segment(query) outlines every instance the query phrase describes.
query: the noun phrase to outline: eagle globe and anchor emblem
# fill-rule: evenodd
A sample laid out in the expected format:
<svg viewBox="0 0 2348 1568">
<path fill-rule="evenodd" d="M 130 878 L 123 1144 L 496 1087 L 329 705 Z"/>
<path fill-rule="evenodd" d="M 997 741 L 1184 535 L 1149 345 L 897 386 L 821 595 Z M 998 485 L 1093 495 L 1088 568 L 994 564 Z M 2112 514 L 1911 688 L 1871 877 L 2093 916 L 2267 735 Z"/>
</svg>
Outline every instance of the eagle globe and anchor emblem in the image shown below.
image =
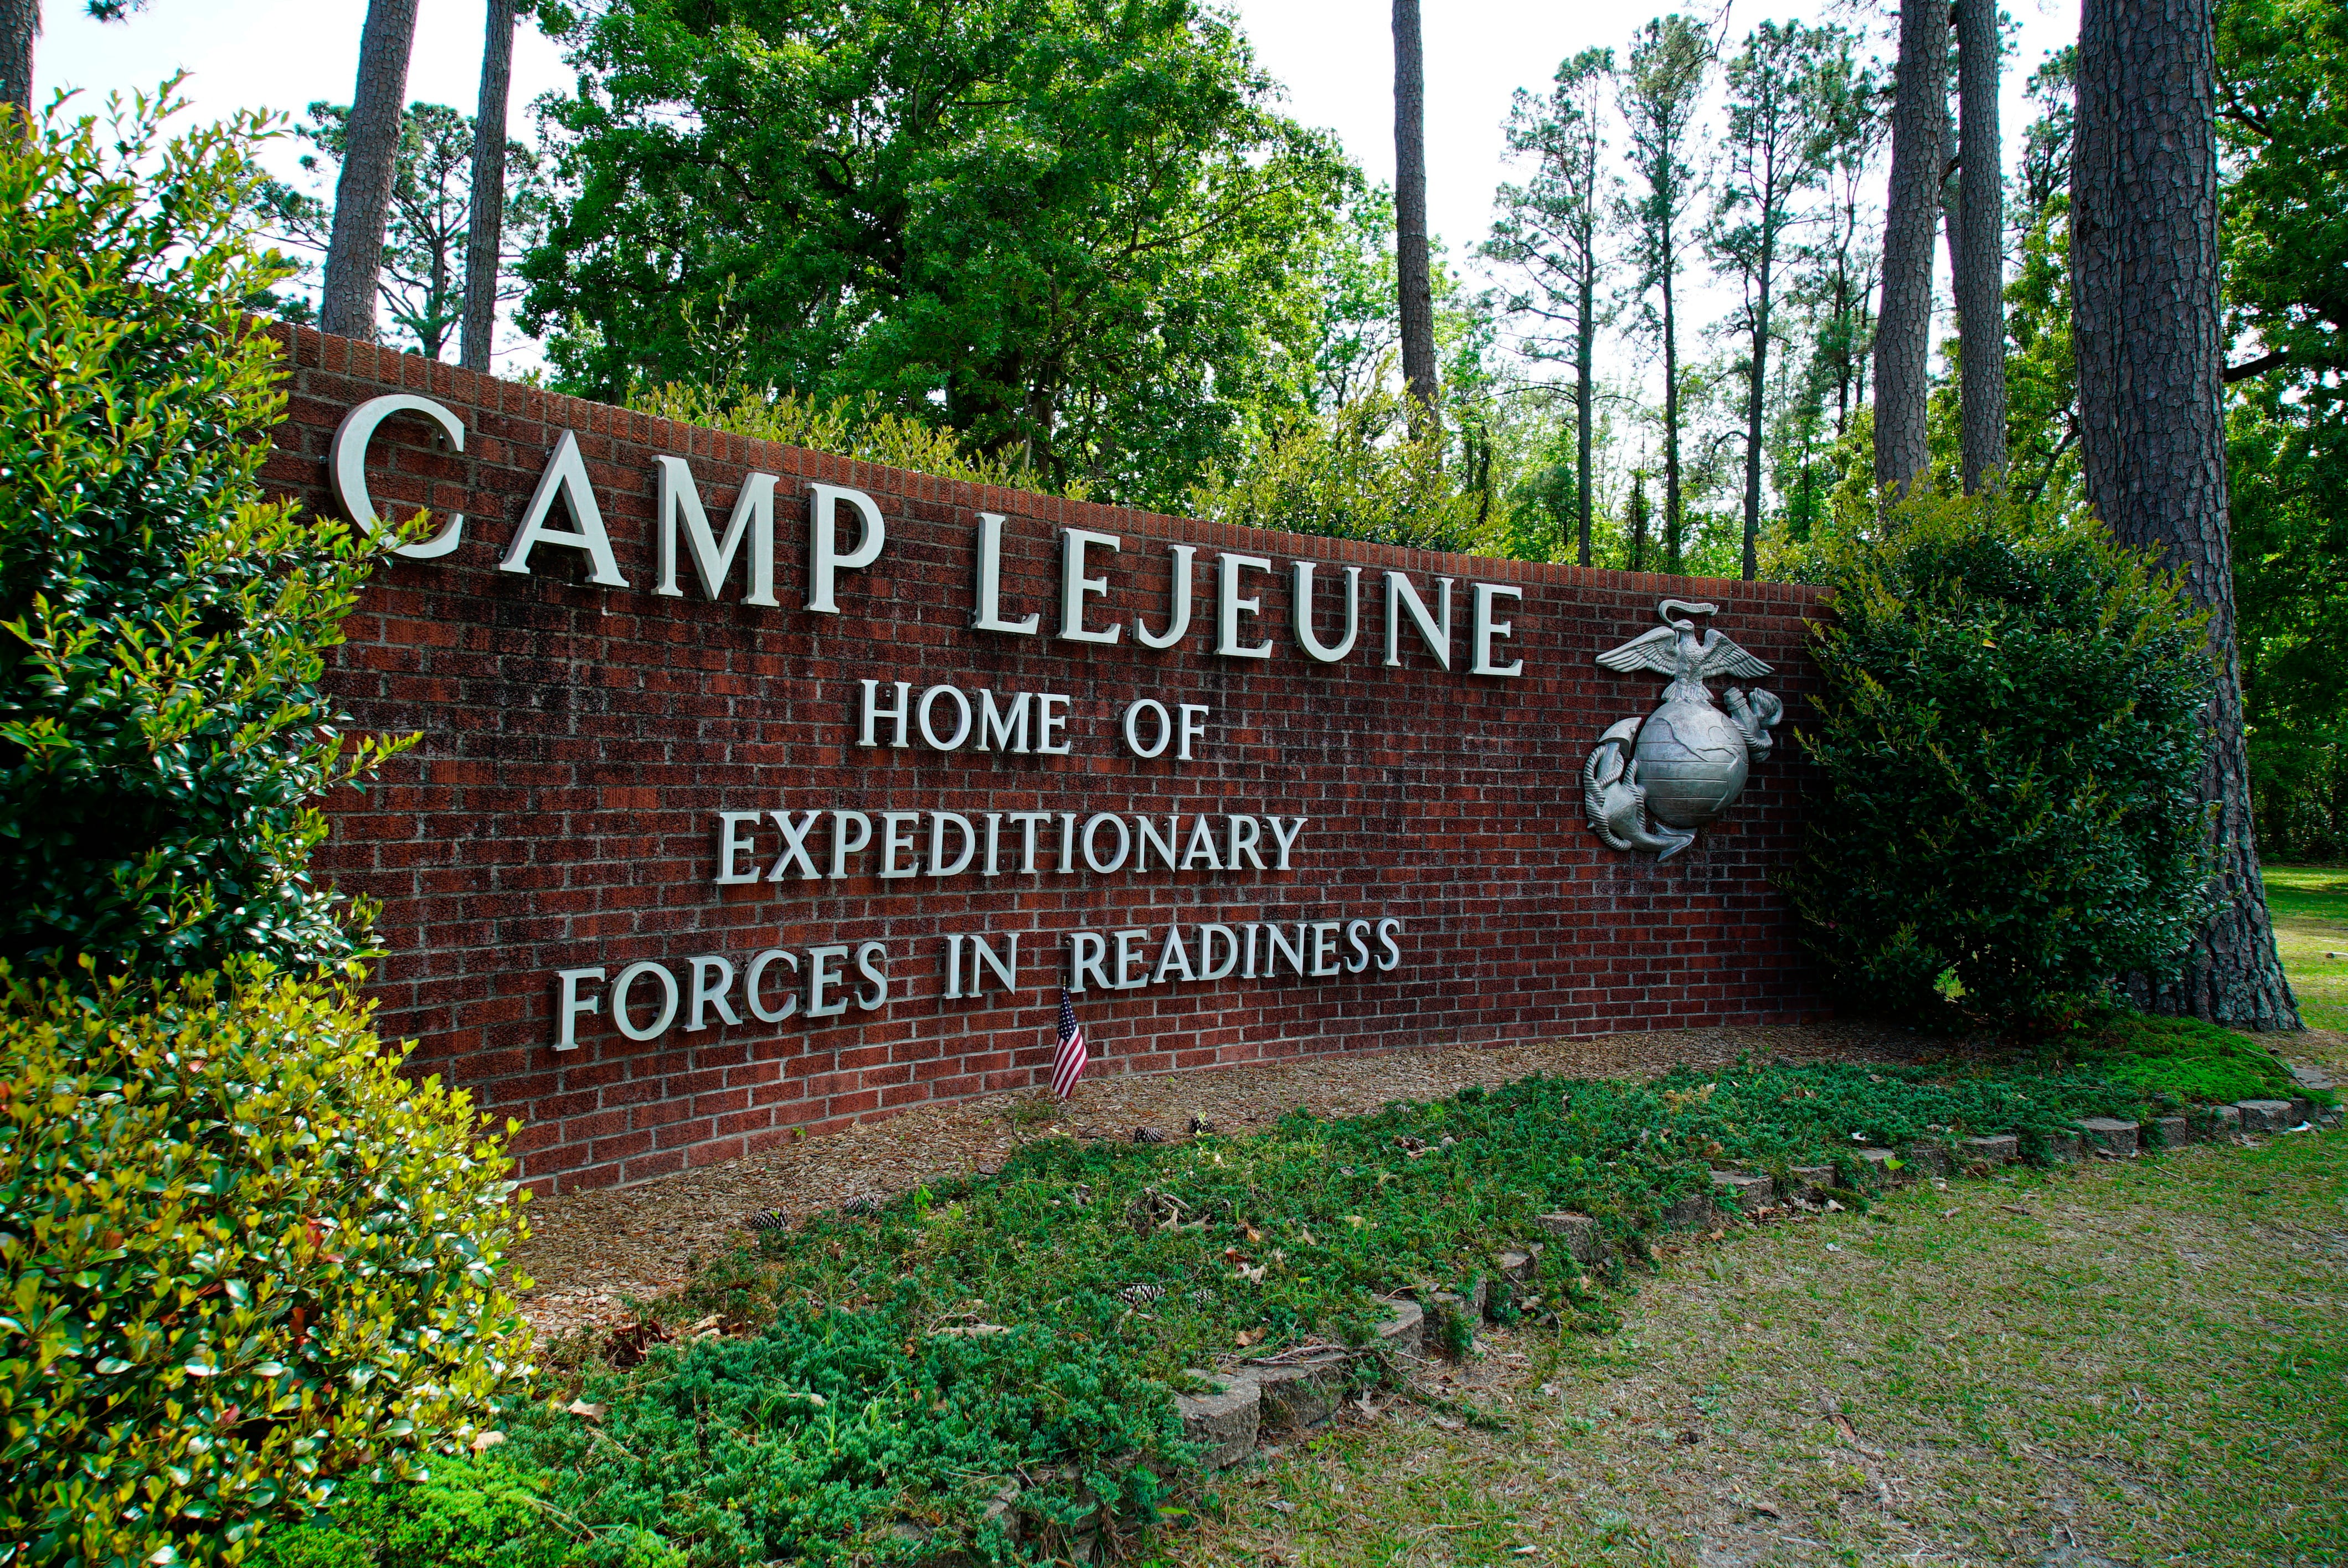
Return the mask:
<svg viewBox="0 0 2348 1568">
<path fill-rule="evenodd" d="M 1624 719 L 1605 730 L 1582 768 L 1584 804 L 1590 825 L 1609 847 L 1669 858 L 1694 844 L 1697 830 L 1712 822 L 1738 797 L 1752 764 L 1768 756 L 1774 744 L 1769 731 L 1784 714 L 1781 699 L 1759 688 L 1727 687 L 1725 712 L 1705 682 L 1716 677 L 1756 678 L 1771 673 L 1769 666 L 1709 627 L 1699 633 L 1695 618 L 1716 614 L 1716 606 L 1666 599 L 1657 608 L 1663 625 L 1596 657 L 1598 664 L 1625 673 L 1646 670 L 1671 678 L 1660 707 L 1645 718 Z"/>
</svg>

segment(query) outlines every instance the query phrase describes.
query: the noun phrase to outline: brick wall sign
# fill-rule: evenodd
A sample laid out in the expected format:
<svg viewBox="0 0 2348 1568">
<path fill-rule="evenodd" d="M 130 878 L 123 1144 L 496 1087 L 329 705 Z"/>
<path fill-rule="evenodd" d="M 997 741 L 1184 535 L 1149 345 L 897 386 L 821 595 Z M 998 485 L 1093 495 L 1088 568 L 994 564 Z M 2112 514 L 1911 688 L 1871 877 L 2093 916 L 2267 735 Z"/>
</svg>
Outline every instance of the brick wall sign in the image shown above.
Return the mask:
<svg viewBox="0 0 2348 1568">
<path fill-rule="evenodd" d="M 1796 841 L 1797 779 L 1790 747 L 1766 755 L 1767 703 L 1797 719 L 1816 676 L 1802 652 L 1807 589 L 1571 569 L 1241 529 L 919 477 L 644 417 L 303 331 L 287 333 L 294 395 L 266 474 L 273 487 L 363 522 L 431 507 L 434 532 L 380 569 L 338 653 L 332 687 L 364 728 L 422 735 L 366 793 L 337 798 L 321 872 L 382 904 L 381 1022 L 493 1114 L 520 1118 L 523 1176 L 542 1190 L 646 1178 L 910 1104 L 1047 1081 L 1059 989 L 1070 989 L 1100 1073 L 1193 1069 L 1286 1055 L 1793 1019 L 1818 1008 L 1769 876 Z M 1724 766 L 1751 760 L 1744 792 L 1699 831 Z"/>
</svg>

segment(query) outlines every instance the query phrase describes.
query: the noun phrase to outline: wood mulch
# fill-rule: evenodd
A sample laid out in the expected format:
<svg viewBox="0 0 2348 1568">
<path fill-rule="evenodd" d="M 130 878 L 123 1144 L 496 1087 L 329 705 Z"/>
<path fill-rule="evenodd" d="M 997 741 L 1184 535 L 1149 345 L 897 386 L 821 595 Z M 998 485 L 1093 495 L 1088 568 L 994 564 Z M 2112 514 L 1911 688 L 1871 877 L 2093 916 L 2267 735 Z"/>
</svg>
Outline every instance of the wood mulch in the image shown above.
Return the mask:
<svg viewBox="0 0 2348 1568">
<path fill-rule="evenodd" d="M 525 1212 L 532 1234 L 511 1251 L 508 1268 L 533 1281 L 520 1301 L 541 1337 L 629 1322 L 633 1302 L 652 1298 L 685 1283 L 692 1260 L 713 1260 L 749 1239 L 748 1217 L 778 1210 L 794 1221 L 862 1196 L 886 1197 L 946 1176 L 997 1169 L 1024 1139 L 1056 1133 L 1126 1140 L 1140 1126 L 1179 1138 L 1196 1115 L 1227 1134 L 1243 1134 L 1298 1108 L 1331 1117 L 1367 1113 L 1390 1102 L 1437 1100 L 1473 1084 L 1493 1085 L 1537 1073 L 1584 1078 L 1648 1078 L 1683 1062 L 1700 1069 L 1727 1066 L 1740 1058 L 1907 1063 L 1952 1053 L 1952 1042 L 1873 1024 L 1843 1022 L 1622 1033 L 1528 1045 L 1335 1053 L 1179 1074 L 1115 1076 L 1083 1081 L 1064 1105 L 1041 1090 L 990 1095 L 948 1105 L 918 1107 L 825 1136 L 799 1139 L 755 1156 L 632 1186 L 585 1191 L 532 1202 Z"/>
</svg>

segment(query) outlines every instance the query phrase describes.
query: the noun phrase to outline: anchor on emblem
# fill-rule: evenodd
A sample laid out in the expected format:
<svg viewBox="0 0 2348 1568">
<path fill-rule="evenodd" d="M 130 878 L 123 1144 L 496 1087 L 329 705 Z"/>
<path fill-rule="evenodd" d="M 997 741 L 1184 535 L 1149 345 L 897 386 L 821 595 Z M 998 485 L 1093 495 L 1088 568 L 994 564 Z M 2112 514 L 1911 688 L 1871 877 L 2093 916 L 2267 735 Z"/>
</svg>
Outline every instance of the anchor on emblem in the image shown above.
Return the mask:
<svg viewBox="0 0 2348 1568">
<path fill-rule="evenodd" d="M 1582 766 L 1585 810 L 1591 827 L 1609 847 L 1669 858 L 1692 845 L 1697 830 L 1715 820 L 1741 794 L 1751 764 L 1767 757 L 1774 744 L 1769 731 L 1784 714 L 1781 699 L 1759 688 L 1726 688 L 1725 712 L 1705 682 L 1718 676 L 1754 678 L 1771 673 L 1769 666 L 1708 627 L 1699 635 L 1694 617 L 1716 614 L 1716 606 L 1664 599 L 1657 608 L 1663 625 L 1596 657 L 1599 664 L 1625 673 L 1643 670 L 1671 677 L 1660 707 L 1644 719 L 1628 718 L 1608 727 Z"/>
</svg>

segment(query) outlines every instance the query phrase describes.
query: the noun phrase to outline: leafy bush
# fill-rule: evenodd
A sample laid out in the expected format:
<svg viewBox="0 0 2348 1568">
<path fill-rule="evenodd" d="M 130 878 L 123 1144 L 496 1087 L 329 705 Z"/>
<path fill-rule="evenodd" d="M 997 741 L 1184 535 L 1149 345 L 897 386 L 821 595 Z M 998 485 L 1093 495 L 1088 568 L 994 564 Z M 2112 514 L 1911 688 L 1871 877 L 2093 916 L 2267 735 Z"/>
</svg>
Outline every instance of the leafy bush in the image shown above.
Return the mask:
<svg viewBox="0 0 2348 1568">
<path fill-rule="evenodd" d="M 950 427 L 929 425 L 882 407 L 877 395 L 825 402 L 790 393 L 770 395 L 752 391 L 669 384 L 633 398 L 631 406 L 654 416 L 935 477 L 1086 499 L 1093 488 L 1078 476 L 1056 487 L 1036 469 L 968 450 L 959 434 Z"/>
<path fill-rule="evenodd" d="M 1454 486 L 1443 469 L 1444 434 L 1437 428 L 1417 441 L 1404 434 L 1404 400 L 1389 390 L 1374 390 L 1330 414 L 1298 413 L 1278 417 L 1272 426 L 1251 433 L 1236 472 L 1215 477 L 1190 495 L 1191 510 L 1201 518 L 1243 527 L 1447 550 L 1477 549 L 1478 496 Z"/>
<path fill-rule="evenodd" d="M 303 865 L 326 826 L 313 800 L 369 768 L 397 743 L 344 741 L 316 681 L 375 554 L 352 530 L 261 500 L 254 480 L 283 405 L 274 346 L 242 308 L 286 270 L 241 237 L 258 177 L 248 154 L 262 122 L 250 117 L 161 144 L 161 123 L 177 105 L 142 99 L 108 126 L 52 118 L 27 136 L 0 136 L 0 958 L 88 956 L 154 974 L 207 969 L 237 952 L 298 966 L 341 959 L 355 946 L 329 891 L 311 884 Z"/>
<path fill-rule="evenodd" d="M 262 1515 L 319 1507 L 355 1470 L 403 1477 L 430 1450 L 460 1447 L 490 1423 L 510 1382 L 523 1371 L 528 1333 L 491 1280 L 511 1223 L 500 1150 L 478 1137 L 467 1096 L 405 1080 L 369 1027 L 369 1009 L 335 985 L 239 960 L 225 975 L 77 988 L 0 975 L 0 1540 L 26 1544 L 29 1563 L 237 1562 Z"/>
<path fill-rule="evenodd" d="M 1921 496 L 1898 508 L 1879 531 L 1821 541 L 1807 556 L 1808 575 L 1833 589 L 1833 619 L 1818 627 L 1813 644 L 1827 690 L 1802 743 L 1824 773 L 1802 866 L 1788 883 L 1808 939 L 1841 995 L 1859 1005 L 1915 1020 L 1974 1021 L 2025 1031 L 2052 1027 L 2120 976 L 2167 970 L 2204 915 L 2199 725 L 2211 674 L 2201 624 L 2168 576 L 2093 524 L 2054 528 L 2024 523 L 1999 499 Z"/>
</svg>

